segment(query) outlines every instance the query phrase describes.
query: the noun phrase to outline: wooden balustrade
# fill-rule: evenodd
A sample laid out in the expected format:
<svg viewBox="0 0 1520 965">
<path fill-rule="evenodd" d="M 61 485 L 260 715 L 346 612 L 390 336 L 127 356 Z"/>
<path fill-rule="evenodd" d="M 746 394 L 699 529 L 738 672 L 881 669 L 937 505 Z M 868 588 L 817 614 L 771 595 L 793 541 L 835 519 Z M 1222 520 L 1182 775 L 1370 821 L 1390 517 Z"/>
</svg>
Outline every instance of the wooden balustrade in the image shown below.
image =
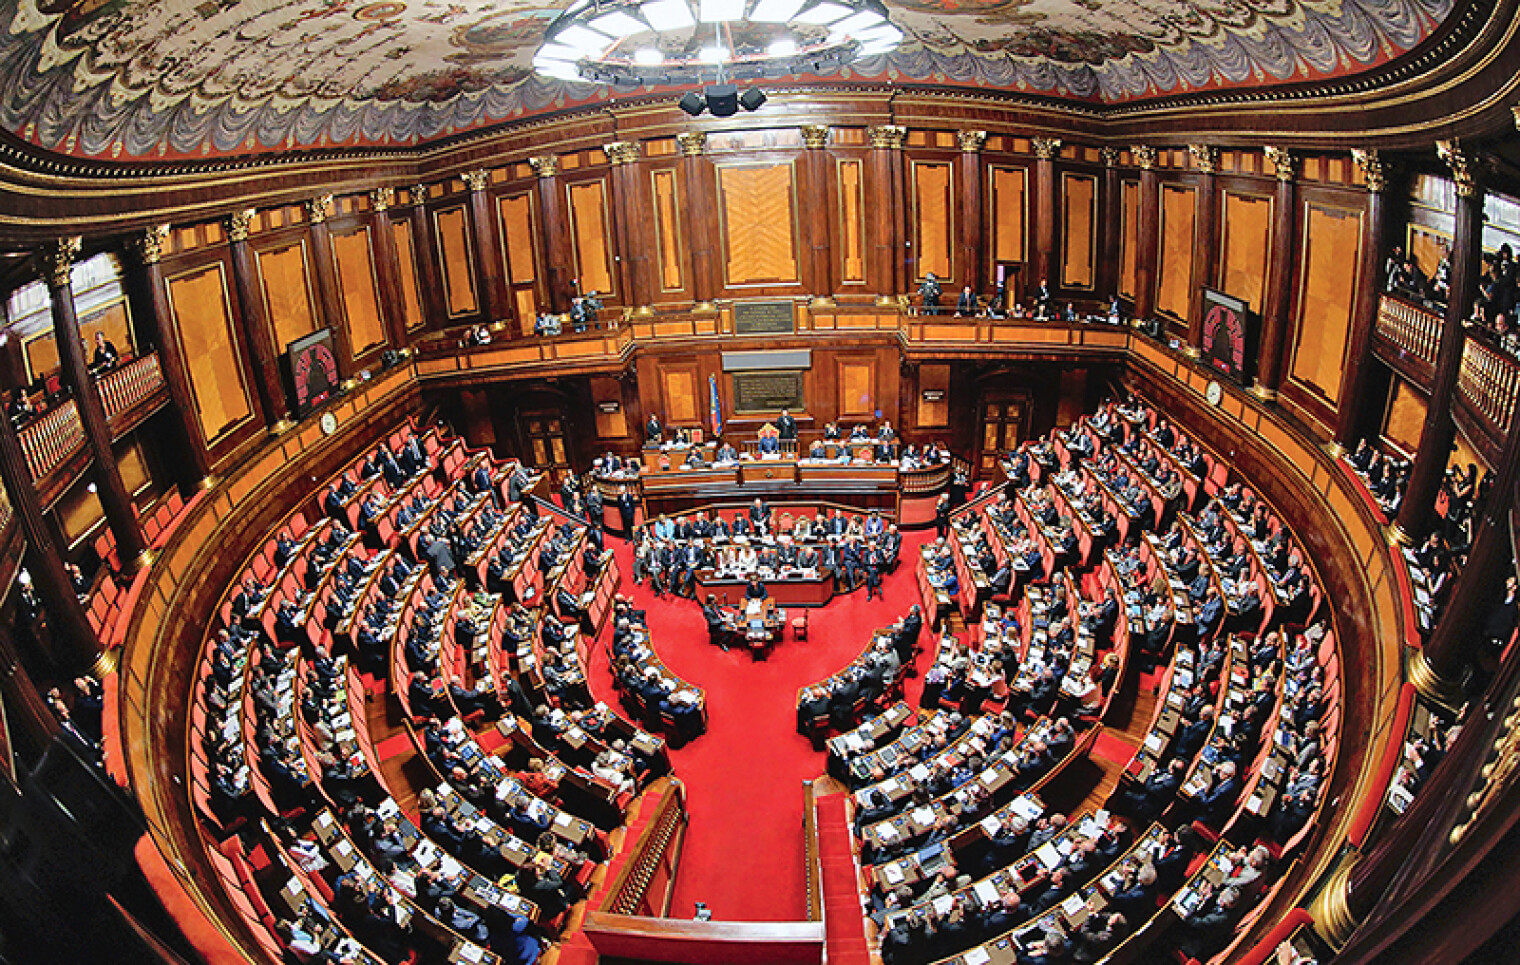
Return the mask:
<svg viewBox="0 0 1520 965">
<path fill-rule="evenodd" d="M 20 431 L 20 443 L 33 479 L 41 480 L 84 444 L 84 431 L 75 400 L 69 400 L 36 418 Z"/>
<path fill-rule="evenodd" d="M 1380 299 L 1376 327 L 1377 334 L 1399 349 L 1411 356 L 1430 365 L 1434 365 L 1443 322 L 1441 316 L 1384 293 Z"/>
<path fill-rule="evenodd" d="M 645 826 L 617 876 L 600 904 L 600 910 L 612 916 L 662 916 L 668 913 L 687 817 L 684 786 L 674 779 L 663 778 L 650 788 L 660 790 L 656 811 Z"/>
<path fill-rule="evenodd" d="M 1458 389 L 1465 401 L 1487 422 L 1489 431 L 1501 438 L 1520 393 L 1520 361 L 1488 342 L 1485 338 L 1475 334 L 1466 339 L 1459 375 Z"/>
<path fill-rule="evenodd" d="M 105 374 L 97 383 L 107 419 L 113 418 L 135 406 L 165 386 L 164 379 L 157 355 L 153 353 L 135 359 Z"/>
</svg>

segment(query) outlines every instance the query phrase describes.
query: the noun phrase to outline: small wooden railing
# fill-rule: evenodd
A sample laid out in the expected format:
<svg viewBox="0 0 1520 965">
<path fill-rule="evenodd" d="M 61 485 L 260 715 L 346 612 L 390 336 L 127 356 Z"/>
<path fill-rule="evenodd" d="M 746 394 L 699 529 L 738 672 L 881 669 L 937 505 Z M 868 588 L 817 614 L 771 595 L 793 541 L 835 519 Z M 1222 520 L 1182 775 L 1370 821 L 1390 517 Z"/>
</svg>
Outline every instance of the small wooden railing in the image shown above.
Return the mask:
<svg viewBox="0 0 1520 965">
<path fill-rule="evenodd" d="M 1409 355 L 1428 364 L 1434 365 L 1443 322 L 1441 316 L 1384 293 L 1380 298 L 1376 327 L 1376 333 Z"/>
<path fill-rule="evenodd" d="M 615 916 L 663 916 L 668 910 L 687 818 L 683 787 L 672 779 L 659 799 L 656 812 L 645 827 L 622 869 L 599 906 L 599 910 Z"/>
<path fill-rule="evenodd" d="M 104 375 L 97 383 L 106 416 L 109 420 L 128 410 L 153 394 L 165 385 L 161 368 L 156 352 L 135 359 Z"/>
<path fill-rule="evenodd" d="M 1520 395 L 1520 362 L 1474 331 L 1466 340 L 1459 375 L 1458 388 L 1468 404 L 1490 424 L 1490 428 L 1502 434 Z"/>
<path fill-rule="evenodd" d="M 33 479 L 41 480 L 84 444 L 84 433 L 76 402 L 71 399 L 39 416 L 20 431 L 20 443 Z"/>
</svg>

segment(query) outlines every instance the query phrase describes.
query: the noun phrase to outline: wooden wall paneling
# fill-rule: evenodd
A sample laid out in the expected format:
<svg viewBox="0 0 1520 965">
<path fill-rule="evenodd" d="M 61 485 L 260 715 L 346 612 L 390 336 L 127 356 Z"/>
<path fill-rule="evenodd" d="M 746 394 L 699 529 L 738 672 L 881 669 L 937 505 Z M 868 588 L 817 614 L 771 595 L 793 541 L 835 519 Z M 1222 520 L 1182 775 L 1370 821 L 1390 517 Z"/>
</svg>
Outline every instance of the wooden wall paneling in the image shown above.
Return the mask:
<svg viewBox="0 0 1520 965">
<path fill-rule="evenodd" d="M 1099 255 L 1095 274 L 1097 291 L 1104 297 L 1119 291 L 1120 254 L 1122 231 L 1122 212 L 1120 198 L 1120 173 L 1118 168 L 1119 152 L 1112 148 L 1104 148 L 1101 153 L 1104 167 L 1100 197 L 1100 215 L 1097 230 Z"/>
<path fill-rule="evenodd" d="M 1194 270 L 1197 196 L 1195 188 L 1189 185 L 1166 184 L 1161 187 L 1159 257 L 1156 309 L 1184 322 L 1188 320 L 1194 283 Z"/>
<path fill-rule="evenodd" d="M 720 203 L 718 211 L 720 219 L 725 285 L 730 288 L 799 283 L 793 167 L 790 162 L 779 161 L 770 163 L 721 164 L 717 166 Z"/>
<path fill-rule="evenodd" d="M 256 252 L 260 289 L 265 314 L 277 353 L 283 352 L 290 343 L 316 330 L 318 326 L 313 299 L 305 239 Z"/>
<path fill-rule="evenodd" d="M 505 246 L 501 242 L 496 207 L 488 190 L 490 183 L 489 173 L 483 169 L 465 173 L 464 179 L 469 191 L 469 220 L 482 297 L 480 306 L 486 323 L 502 323 L 511 333 L 512 303 L 507 281 L 509 270 Z"/>
<path fill-rule="evenodd" d="M 1310 201 L 1305 208 L 1292 355 L 1289 369 L 1290 377 L 1316 394 L 1331 408 L 1338 404 L 1348 345 L 1352 314 L 1357 298 L 1355 266 L 1363 243 L 1362 211 Z"/>
<path fill-rule="evenodd" d="M 1269 196 L 1252 195 L 1226 189 L 1223 193 L 1221 209 L 1221 251 L 1219 289 L 1225 293 L 1246 301 L 1251 311 L 1259 314 L 1262 310 L 1271 240 L 1273 198 Z"/>
<path fill-rule="evenodd" d="M 624 257 L 629 263 L 629 275 L 633 290 L 627 297 L 627 303 L 641 308 L 649 306 L 657 300 L 655 296 L 661 290 L 657 212 L 655 205 L 647 160 L 628 161 L 623 166 L 627 197 L 627 202 L 620 207 L 619 216 L 627 221 L 626 237 L 629 248 Z"/>
<path fill-rule="evenodd" d="M 602 145 L 602 149 L 610 164 L 606 181 L 606 231 L 611 251 L 613 287 L 620 294 L 623 305 L 634 307 L 646 305 L 637 259 L 647 259 L 647 247 L 635 240 L 641 233 L 640 210 L 630 180 L 634 175 L 639 146 L 636 142 L 618 141 Z"/>
<path fill-rule="evenodd" d="M 1396 376 L 1392 380 L 1382 424 L 1382 436 L 1387 442 L 1391 443 L 1408 457 L 1417 452 L 1427 416 L 1428 402 L 1425 396 L 1403 379 Z"/>
<path fill-rule="evenodd" d="M 575 274 L 572 281 L 579 281 L 579 293 L 596 291 L 615 300 L 623 296 L 617 289 L 613 268 L 606 180 L 602 177 L 567 184 L 567 197 Z"/>
<path fill-rule="evenodd" d="M 1288 332 L 1293 291 L 1292 273 L 1297 262 L 1294 249 L 1298 236 L 1297 222 L 1299 216 L 1295 184 L 1297 158 L 1289 152 L 1267 148 L 1268 158 L 1272 161 L 1277 182 L 1267 287 L 1264 299 L 1254 390 L 1263 399 L 1274 399 L 1282 379 L 1284 347 Z"/>
<path fill-rule="evenodd" d="M 689 234 L 692 297 L 699 308 L 711 309 L 721 286 L 720 235 L 717 219 L 712 216 L 718 205 L 715 169 L 704 153 L 706 136 L 696 131 L 677 136 L 683 153 L 680 167 L 682 188 L 689 211 L 698 216 L 690 219 Z"/>
<path fill-rule="evenodd" d="M 1375 325 L 1380 296 L 1378 280 L 1390 224 L 1387 186 L 1389 169 L 1378 151 L 1356 151 L 1354 158 L 1362 174 L 1366 191 L 1364 202 L 1364 231 L 1356 269 L 1357 302 L 1353 309 L 1347 354 L 1347 364 L 1341 384 L 1334 431 L 1333 444 L 1349 450 L 1370 430 L 1371 407 L 1362 404 L 1372 376 L 1371 337 Z"/>
<path fill-rule="evenodd" d="M 1092 291 L 1096 284 L 1096 260 L 1098 179 L 1093 175 L 1062 172 L 1061 179 L 1062 214 L 1060 231 L 1061 245 L 1061 260 L 1060 287 Z"/>
<path fill-rule="evenodd" d="M 828 300 L 836 290 L 831 231 L 836 220 L 832 215 L 830 184 L 831 156 L 827 149 L 828 129 L 820 125 L 809 125 L 802 128 L 805 147 L 802 157 L 799 175 L 799 210 L 807 215 L 799 219 L 802 236 L 804 289 L 811 294 Z"/>
<path fill-rule="evenodd" d="M 668 426 L 700 426 L 703 407 L 699 390 L 697 365 L 693 363 L 680 363 L 662 360 L 659 367 L 660 379 L 659 385 L 663 423 Z"/>
<path fill-rule="evenodd" d="M 392 218 L 391 207 L 394 202 L 394 191 L 387 187 L 370 192 L 369 225 L 378 295 L 378 307 L 386 341 L 391 347 L 399 349 L 407 345 L 408 309 L 403 283 L 403 271 L 412 271 L 410 266 L 403 268 L 397 248 L 395 223 Z"/>
<path fill-rule="evenodd" d="M 990 273 L 985 269 L 983 237 L 983 209 L 984 205 L 982 149 L 986 140 L 986 131 L 963 131 L 958 134 L 962 151 L 959 162 L 957 221 L 959 226 L 957 249 L 963 284 L 969 284 L 975 292 L 981 292 L 987 284 Z"/>
<path fill-rule="evenodd" d="M 1026 238 L 1029 205 L 1026 170 L 1022 167 L 996 166 L 991 167 L 989 176 L 990 218 L 988 229 L 989 246 L 993 262 L 1023 264 L 1027 259 L 1027 242 Z"/>
<path fill-rule="evenodd" d="M 465 319 L 480 313 L 481 309 L 475 278 L 474 240 L 471 236 L 468 209 L 463 203 L 433 211 L 433 223 L 436 240 L 435 248 L 441 269 L 445 310 L 448 318 L 452 320 Z"/>
<path fill-rule="evenodd" d="M 450 317 L 443 273 L 440 263 L 433 222 L 426 205 L 430 190 L 424 185 L 417 185 L 408 190 L 412 206 L 410 249 L 415 260 L 419 285 L 420 304 L 423 310 L 424 324 L 439 327 L 447 325 Z M 398 247 L 404 242 L 398 233 Z"/>
<path fill-rule="evenodd" d="M 256 417 L 233 315 L 224 262 L 218 261 L 172 274 L 165 281 L 178 351 L 185 364 L 203 449 L 210 451 L 239 427 Z"/>
<path fill-rule="evenodd" d="M 1033 140 L 1036 147 L 1034 202 L 1034 234 L 1033 271 L 1028 281 L 1032 288 L 1044 281 L 1054 291 L 1059 273 L 1056 266 L 1057 253 L 1058 205 L 1055 160 L 1061 142 L 1051 139 L 1037 138 Z"/>
<path fill-rule="evenodd" d="M 947 427 L 949 423 L 950 405 L 951 366 L 947 364 L 923 364 L 918 367 L 916 410 L 915 422 L 919 429 Z"/>
<path fill-rule="evenodd" d="M 1153 148 L 1148 151 L 1148 159 L 1140 156 L 1141 168 L 1138 196 L 1137 235 L 1136 239 L 1134 313 L 1137 318 L 1148 319 L 1155 313 L 1158 277 L 1160 227 L 1160 181 L 1155 165 L 1156 152 Z"/>
<path fill-rule="evenodd" d="M 951 290 L 955 289 L 958 277 L 954 260 L 954 240 L 956 236 L 954 174 L 952 163 L 948 160 L 920 161 L 911 161 L 913 237 L 913 277 L 909 280 L 915 284 L 932 272 Z"/>
<path fill-rule="evenodd" d="M 877 410 L 876 367 L 872 359 L 853 356 L 840 356 L 836 360 L 837 408 L 840 418 L 858 421 L 873 421 Z"/>
<path fill-rule="evenodd" d="M 559 174 L 559 159 L 553 155 L 545 155 L 531 159 L 538 177 L 537 190 L 541 215 L 541 249 L 544 254 L 545 276 L 542 295 L 548 310 L 557 313 L 569 311 L 571 282 L 574 270 L 574 259 L 568 225 L 567 195 Z"/>
<path fill-rule="evenodd" d="M 1217 287 L 1219 226 L 1218 189 L 1215 167 L 1217 163 L 1217 151 L 1205 146 L 1191 151 L 1195 165 L 1200 171 L 1198 178 L 1198 202 L 1195 239 L 1195 283 L 1192 287 L 1186 342 L 1189 353 L 1196 353 L 1202 345 L 1203 305 L 1203 287 Z"/>
<path fill-rule="evenodd" d="M 595 434 L 600 439 L 626 439 L 629 435 L 629 424 L 628 415 L 624 402 L 622 380 L 613 377 L 593 376 L 588 381 L 594 413 Z M 608 406 L 617 405 L 616 411 L 604 411 L 603 406 Z"/>
<path fill-rule="evenodd" d="M 658 282 L 658 291 L 662 294 L 684 294 L 686 287 L 683 270 L 685 258 L 682 241 L 684 237 L 676 169 L 672 166 L 648 172 L 654 209 L 654 225 L 656 236 L 656 265 L 655 276 Z"/>
<path fill-rule="evenodd" d="M 835 165 L 837 192 L 837 214 L 839 229 L 839 257 L 837 261 L 841 287 L 865 285 L 867 280 L 867 240 L 864 219 L 864 165 L 860 160 L 853 158 L 837 158 Z"/>
<path fill-rule="evenodd" d="M 270 324 L 259 278 L 259 267 L 248 239 L 249 226 L 256 214 L 252 209 L 247 209 L 228 217 L 228 261 L 238 329 L 247 336 L 246 349 L 253 366 L 254 382 L 259 411 L 267 424 L 274 426 L 286 421 L 289 410 L 278 362 L 278 347 Z"/>
<path fill-rule="evenodd" d="M 1120 220 L 1120 253 L 1117 291 L 1123 296 L 1133 300 L 1137 299 L 1138 287 L 1137 277 L 1140 230 L 1140 182 L 1136 180 L 1125 180 L 1121 183 Z"/>
<path fill-rule="evenodd" d="M 306 211 L 310 225 L 309 234 L 311 245 L 312 270 L 318 325 L 326 327 L 332 334 L 334 350 L 340 379 L 347 379 L 353 370 L 354 349 L 348 327 L 344 321 L 344 308 L 337 275 L 332 242 L 332 230 L 328 220 L 328 209 L 332 204 L 331 197 L 323 196 L 306 202 Z"/>
<path fill-rule="evenodd" d="M 518 323 L 518 331 L 523 335 L 533 334 L 539 303 L 540 258 L 537 245 L 538 233 L 534 208 L 534 194 L 529 190 L 497 198 L 497 209 L 503 253 L 508 269 L 506 281 Z"/>
<path fill-rule="evenodd" d="M 896 293 L 895 275 L 897 255 L 897 246 L 894 230 L 894 173 L 893 156 L 896 151 L 884 143 L 874 143 L 867 156 L 867 162 L 863 210 L 865 215 L 871 268 L 868 278 L 871 287 L 883 298 Z"/>
<path fill-rule="evenodd" d="M 405 327 L 409 331 L 421 328 L 426 324 L 426 316 L 421 291 L 418 251 L 414 236 L 414 222 L 409 219 L 392 219 L 391 224 L 391 234 L 396 250 L 396 258 L 401 295 L 402 315 Z"/>
<path fill-rule="evenodd" d="M 80 316 L 79 323 L 80 334 L 88 352 L 93 352 L 93 340 L 95 331 L 104 332 L 108 340 L 124 352 L 141 352 L 142 348 L 135 334 L 127 298 L 123 297 Z M 34 382 L 61 370 L 57 339 L 53 329 L 49 327 L 26 340 L 22 348 L 27 382 Z"/>
<path fill-rule="evenodd" d="M 384 347 L 388 340 L 381 309 L 380 286 L 371 245 L 372 235 L 369 226 L 365 225 L 350 231 L 332 234 L 331 240 L 343 318 L 347 329 L 351 355 L 355 361 Z"/>
<path fill-rule="evenodd" d="M 1452 243 L 1451 231 L 1412 223 L 1407 225 L 1405 246 L 1406 254 L 1412 258 L 1419 269 L 1427 277 L 1431 277 L 1443 258 L 1449 257 Z"/>
</svg>

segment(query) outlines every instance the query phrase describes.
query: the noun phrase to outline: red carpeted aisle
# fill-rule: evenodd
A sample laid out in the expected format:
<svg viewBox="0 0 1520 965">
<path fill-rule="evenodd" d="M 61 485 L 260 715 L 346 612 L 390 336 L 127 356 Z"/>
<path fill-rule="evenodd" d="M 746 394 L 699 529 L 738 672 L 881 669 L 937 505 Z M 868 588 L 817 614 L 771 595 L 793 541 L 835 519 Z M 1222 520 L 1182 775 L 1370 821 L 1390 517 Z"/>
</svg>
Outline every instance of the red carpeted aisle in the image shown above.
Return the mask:
<svg viewBox="0 0 1520 965">
<path fill-rule="evenodd" d="M 874 629 L 893 623 L 918 599 L 913 564 L 930 533 L 906 535 L 898 570 L 884 581 L 886 599 L 867 602 L 863 591 L 836 598 L 828 607 L 810 611 L 810 639 L 800 643 L 787 636 L 762 662 L 741 651 L 724 652 L 710 645 L 698 604 L 685 598 L 656 599 L 646 588 L 632 584 L 632 558 L 627 543 L 610 538 L 635 607 L 647 610 L 655 649 L 672 671 L 708 691 L 709 732 L 672 754 L 675 775 L 687 784 L 690 822 L 670 915 L 690 918 L 696 901 L 705 902 L 718 920 L 788 921 L 805 919 L 802 825 L 802 781 L 822 774 L 825 759 L 795 729 L 796 690 L 828 676 L 858 655 Z M 612 687 L 606 650 L 597 646 L 589 668 L 592 692 L 613 707 L 620 706 Z"/>
<path fill-rule="evenodd" d="M 826 931 L 826 960 L 832 965 L 868 965 L 870 958 L 865 936 L 862 908 L 845 795 L 835 794 L 817 799 L 817 807 L 821 885 Z"/>
</svg>

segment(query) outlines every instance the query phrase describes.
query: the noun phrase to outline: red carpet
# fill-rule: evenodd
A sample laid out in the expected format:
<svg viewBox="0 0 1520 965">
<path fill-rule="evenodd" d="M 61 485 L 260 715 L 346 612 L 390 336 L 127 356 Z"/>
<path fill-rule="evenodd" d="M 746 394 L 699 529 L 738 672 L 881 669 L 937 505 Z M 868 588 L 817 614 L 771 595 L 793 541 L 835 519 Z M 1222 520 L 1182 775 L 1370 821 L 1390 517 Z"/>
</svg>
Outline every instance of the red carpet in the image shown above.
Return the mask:
<svg viewBox="0 0 1520 965">
<path fill-rule="evenodd" d="M 890 624 L 918 600 L 913 562 L 929 533 L 906 535 L 898 570 L 884 581 L 887 599 L 867 602 L 863 591 L 836 598 L 828 607 L 810 612 L 810 640 L 798 643 L 788 634 L 766 659 L 758 662 L 741 651 L 723 652 L 710 645 L 698 604 L 688 599 L 659 599 L 631 581 L 632 561 L 628 543 L 611 538 L 624 579 L 623 592 L 648 613 L 655 651 L 673 672 L 708 691 L 709 732 L 672 754 L 675 775 L 687 784 L 690 821 L 670 915 L 690 918 L 696 901 L 704 901 L 721 920 L 795 921 L 805 919 L 802 825 L 802 781 L 822 774 L 824 760 L 795 729 L 796 689 L 827 677 L 859 654 L 874 629 Z M 594 694 L 612 706 L 619 706 L 612 688 L 605 648 L 593 647 L 589 681 Z"/>
<path fill-rule="evenodd" d="M 817 798 L 819 847 L 826 940 L 826 960 L 832 965 L 868 965 L 870 956 L 865 936 L 857 869 L 854 861 L 851 832 L 843 793 Z"/>
<path fill-rule="evenodd" d="M 1122 767 L 1128 764 L 1133 757 L 1136 748 L 1128 744 L 1116 736 L 1111 731 L 1104 729 L 1099 732 L 1090 750 L 1091 755 Z"/>
</svg>

